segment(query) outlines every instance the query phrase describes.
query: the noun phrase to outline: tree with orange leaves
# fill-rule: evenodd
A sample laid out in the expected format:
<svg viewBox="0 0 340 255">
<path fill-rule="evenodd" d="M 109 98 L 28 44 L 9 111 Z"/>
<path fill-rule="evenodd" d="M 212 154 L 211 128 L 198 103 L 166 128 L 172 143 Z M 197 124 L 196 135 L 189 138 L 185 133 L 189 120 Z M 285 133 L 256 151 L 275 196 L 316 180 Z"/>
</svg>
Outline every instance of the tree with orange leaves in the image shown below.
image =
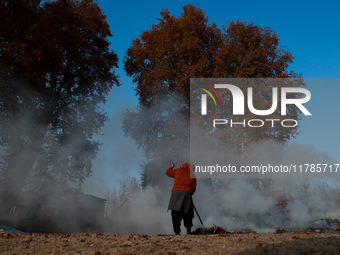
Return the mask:
<svg viewBox="0 0 340 255">
<path fill-rule="evenodd" d="M 152 25 L 149 30 L 144 30 L 139 37 L 133 40 L 124 59 L 124 65 L 127 75 L 131 76 L 136 84 L 136 92 L 139 97 L 140 105 L 140 112 L 125 112 L 123 127 L 126 134 L 132 137 L 151 160 L 143 166 L 144 172 L 144 182 L 148 183 L 148 177 L 156 175 L 152 172 L 157 171 L 157 165 L 164 161 L 164 157 L 189 158 L 188 148 L 184 152 L 177 143 L 173 142 L 175 137 L 180 137 L 183 145 L 189 144 L 189 125 L 186 121 L 189 117 L 190 95 L 190 78 L 287 78 L 300 77 L 295 73 L 288 70 L 288 65 L 294 61 L 291 53 L 279 44 L 279 37 L 273 30 L 244 22 L 230 22 L 221 29 L 217 27 L 216 23 L 210 23 L 203 10 L 192 5 L 193 4 L 184 5 L 182 14 L 177 17 L 171 15 L 168 9 L 163 10 L 157 24 Z M 263 132 L 255 132 L 242 128 L 242 130 L 234 128 L 235 134 L 224 134 L 224 141 L 232 142 L 235 147 L 241 150 L 250 142 L 266 139 L 273 139 L 284 142 L 295 136 L 297 132 L 297 128 L 285 129 L 262 129 Z M 168 97 L 178 96 L 182 99 L 169 105 Z M 291 112 L 290 117 L 298 119 L 300 115 L 296 112 Z M 149 112 L 145 119 L 137 116 L 144 116 L 145 112 Z M 151 109 L 156 107 L 162 108 L 157 111 Z M 267 91 L 265 96 L 270 96 Z M 151 172 L 145 174 L 145 170 Z M 263 94 L 258 95 L 263 98 Z M 241 137 L 238 133 L 242 133 Z"/>
<path fill-rule="evenodd" d="M 23 187 L 38 188 L 51 182 L 63 184 L 68 182 L 79 185 L 91 174 L 91 162 L 98 150 L 99 142 L 92 138 L 100 129 L 107 118 L 105 114 L 99 110 L 99 104 L 104 103 L 109 90 L 115 85 L 119 85 L 118 78 L 114 71 L 119 59 L 109 47 L 108 37 L 112 35 L 104 14 L 99 6 L 92 0 L 59 0 L 53 1 L 31 0 L 0 0 L 0 92 L 0 141 L 7 153 L 2 154 L 4 164 L 1 177 L 1 188 L 7 189 L 7 192 L 20 193 Z"/>
</svg>

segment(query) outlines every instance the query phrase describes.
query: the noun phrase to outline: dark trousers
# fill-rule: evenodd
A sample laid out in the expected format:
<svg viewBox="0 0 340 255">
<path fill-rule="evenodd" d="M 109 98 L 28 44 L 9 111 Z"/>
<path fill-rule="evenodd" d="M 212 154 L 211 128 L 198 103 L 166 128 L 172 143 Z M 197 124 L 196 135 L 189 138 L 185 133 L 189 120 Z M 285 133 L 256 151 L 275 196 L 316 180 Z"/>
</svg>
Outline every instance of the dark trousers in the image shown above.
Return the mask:
<svg viewBox="0 0 340 255">
<path fill-rule="evenodd" d="M 181 230 L 180 228 L 181 224 L 181 220 L 183 219 L 184 223 L 184 225 L 187 229 L 192 227 L 193 225 L 193 217 L 192 213 L 187 213 L 187 214 L 181 211 L 178 211 L 172 210 L 172 214 L 171 212 L 172 217 L 173 229 L 175 233 L 176 234 L 180 234 Z"/>
</svg>

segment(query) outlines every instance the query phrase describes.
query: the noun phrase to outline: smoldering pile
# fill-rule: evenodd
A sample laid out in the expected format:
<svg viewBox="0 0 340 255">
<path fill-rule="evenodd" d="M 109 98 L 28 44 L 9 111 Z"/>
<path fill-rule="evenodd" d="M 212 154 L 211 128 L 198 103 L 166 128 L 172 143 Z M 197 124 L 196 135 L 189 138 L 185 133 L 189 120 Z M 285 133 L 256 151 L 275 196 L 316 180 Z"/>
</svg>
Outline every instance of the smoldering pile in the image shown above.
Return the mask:
<svg viewBox="0 0 340 255">
<path fill-rule="evenodd" d="M 305 228 L 300 228 L 284 229 L 277 226 L 273 226 L 273 233 L 277 234 L 288 233 L 301 233 L 310 234 L 333 233 L 340 233 L 340 220 L 327 218 L 326 219 L 322 219 L 311 222 L 309 226 Z M 256 234 L 257 232 L 248 228 L 230 231 L 220 226 L 214 225 L 210 227 L 201 227 L 192 232 L 193 235 L 211 235 L 218 234 L 216 235 L 237 234 Z"/>
</svg>

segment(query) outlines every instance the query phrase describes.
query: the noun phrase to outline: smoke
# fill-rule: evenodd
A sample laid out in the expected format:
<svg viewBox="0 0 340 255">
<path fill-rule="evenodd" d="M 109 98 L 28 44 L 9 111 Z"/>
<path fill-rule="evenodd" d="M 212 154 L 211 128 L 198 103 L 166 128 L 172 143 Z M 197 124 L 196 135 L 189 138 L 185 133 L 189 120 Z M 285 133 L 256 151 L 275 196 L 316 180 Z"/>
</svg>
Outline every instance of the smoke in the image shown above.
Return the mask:
<svg viewBox="0 0 340 255">
<path fill-rule="evenodd" d="M 212 174 L 198 174 L 204 179 L 199 179 L 196 203 L 204 218 L 207 225 L 215 224 L 231 230 L 250 229 L 260 232 L 269 232 L 274 231 L 274 226 L 286 229 L 291 229 L 310 226 L 316 220 L 327 218 L 339 218 L 339 185 L 331 178 L 326 178 L 328 174 L 306 173 L 303 167 L 303 173 L 299 174 L 280 173 L 270 174 L 234 174 L 230 173 Z M 321 163 L 330 165 L 336 163 L 327 153 L 320 153 L 311 145 L 302 145 L 294 144 L 286 145 L 273 141 L 263 141 L 259 143 L 254 143 L 241 153 L 236 152 L 227 146 L 215 148 L 207 145 L 207 141 L 202 140 L 191 141 L 193 150 L 191 156 L 201 162 L 207 161 L 209 165 L 213 162 L 223 162 L 237 166 L 237 170 L 241 166 L 277 165 L 292 165 L 316 164 Z M 197 148 L 203 149 L 204 153 L 199 153 L 199 159 L 194 153 Z M 210 182 L 211 186 L 203 185 Z"/>
<path fill-rule="evenodd" d="M 197 190 L 194 196 L 194 202 L 206 226 L 218 225 L 229 230 L 251 229 L 260 232 L 273 232 L 277 228 L 291 229 L 315 225 L 320 219 L 340 217 L 340 187 L 335 179 L 313 174 L 270 176 L 237 176 L 204 176 L 198 179 Z M 146 234 L 165 233 L 172 233 L 171 216 L 166 210 L 170 195 L 173 180 L 164 174 L 172 160 L 178 165 L 190 160 L 188 156 L 188 140 L 183 138 L 183 133 L 179 130 L 188 130 L 189 122 L 184 120 L 180 107 L 180 98 L 172 97 L 164 100 L 148 109 L 125 116 L 126 120 L 131 128 L 138 115 L 138 126 L 128 130 L 128 134 L 143 147 L 147 149 L 153 146 L 154 151 L 161 152 L 164 147 L 168 149 L 167 154 L 160 153 L 153 155 L 152 163 L 156 164 L 156 173 L 146 168 L 145 172 L 153 178 L 145 187 L 129 198 L 128 202 L 113 210 L 110 216 L 114 221 L 112 233 L 142 233 Z M 223 160 L 236 165 L 256 165 L 262 163 L 275 165 L 286 164 L 322 163 L 327 164 L 337 163 L 329 154 L 318 152 L 313 145 L 304 145 L 293 143 L 286 145 L 273 141 L 263 141 L 259 143 L 255 143 L 242 153 L 236 152 L 227 146 L 209 147 L 207 141 L 203 139 L 191 141 L 191 152 L 202 161 L 210 162 Z M 157 124 L 165 134 L 170 126 L 165 124 L 169 119 L 173 120 L 171 128 L 174 134 L 170 142 L 163 138 L 157 133 L 150 132 Z M 201 227 L 197 217 L 194 221 L 194 228 Z M 163 114 L 172 105 L 171 113 Z M 141 120 L 145 121 L 144 127 Z"/>
<path fill-rule="evenodd" d="M 158 187 L 154 187 L 150 185 L 139 191 L 132 193 L 124 200 L 122 205 L 114 208 L 111 215 L 108 216 L 111 221 L 110 224 L 106 226 L 106 232 L 118 234 L 170 234 L 172 229 L 170 219 L 169 221 L 170 214 L 167 213 L 167 201 L 170 197 L 163 194 Z"/>
<path fill-rule="evenodd" d="M 83 189 L 85 193 L 93 194 L 102 197 L 106 197 L 118 183 L 128 181 L 134 177 L 140 178 L 139 168 L 144 159 L 144 155 L 137 147 L 135 142 L 128 137 L 124 136 L 121 126 L 122 124 L 121 115 L 127 108 L 121 107 L 112 113 L 109 120 L 105 125 L 98 138 L 102 143 L 100 150 L 93 162 L 93 174 L 84 182 Z"/>
<path fill-rule="evenodd" d="M 93 165 L 94 172 L 92 177 L 85 183 L 84 192 L 102 196 L 111 192 L 119 181 L 128 182 L 133 177 L 140 177 L 138 170 L 141 166 L 145 174 L 143 181 L 144 187 L 123 193 L 121 201 L 111 208 L 103 218 L 104 201 L 92 196 L 86 196 L 81 191 L 73 189 L 70 183 L 63 188 L 40 185 L 39 192 L 27 192 L 28 188 L 44 183 L 49 183 L 50 178 L 58 178 L 63 183 L 65 174 L 73 174 L 68 170 L 77 169 L 75 165 L 64 164 L 61 159 L 67 154 L 89 158 L 94 158 L 84 148 L 83 140 L 76 131 L 62 146 L 56 142 L 54 133 L 45 132 L 43 127 L 34 126 L 32 120 L 33 111 L 28 111 L 17 119 L 12 119 L 9 129 L 16 131 L 23 129 L 28 134 L 33 134 L 38 130 L 44 133 L 44 143 L 49 144 L 34 165 L 35 171 L 31 173 L 23 186 L 15 185 L 22 195 L 19 202 L 6 207 L 2 206 L 1 219 L 13 217 L 8 213 L 17 207 L 28 208 L 25 214 L 16 216 L 28 219 L 40 217 L 40 221 L 36 222 L 37 226 L 50 225 L 53 231 L 104 231 L 109 233 L 172 234 L 171 215 L 167 208 L 173 181 L 164 174 L 172 161 L 178 166 L 182 163 L 190 161 L 189 144 L 189 121 L 183 117 L 183 106 L 181 98 L 173 96 L 160 101 L 148 109 L 124 114 L 121 120 L 121 108 L 115 113 L 102 131 L 103 147 Z M 322 224 L 318 220 L 326 218 L 340 218 L 340 188 L 337 180 L 304 175 L 303 178 L 264 178 L 260 176 L 253 178 L 218 178 L 214 176 L 198 179 L 197 190 L 194 196 L 194 202 L 206 227 L 218 225 L 229 230 L 250 229 L 260 232 L 272 232 L 274 226 L 289 229 L 317 224 Z M 228 159 L 230 163 L 237 165 L 243 164 L 254 165 L 262 162 L 274 164 L 329 163 L 337 163 L 326 153 L 320 153 L 311 145 L 290 144 L 286 146 L 272 141 L 264 141 L 249 147 L 245 153 L 238 153 L 228 147 L 222 147 L 206 149 L 207 141 L 203 140 L 192 141 L 191 148 L 201 159 L 210 162 Z M 19 169 L 27 163 L 26 159 L 34 156 L 30 150 L 23 150 L 19 157 L 14 159 Z M 21 137 L 16 144 L 12 144 L 12 148 L 20 149 L 25 142 L 30 142 Z M 22 182 L 21 172 L 16 172 L 13 179 Z M 82 178 L 87 178 L 85 165 L 78 166 L 83 172 Z M 201 227 L 197 216 L 194 217 L 194 228 Z M 5 159 L 7 155 L 8 147 L 0 148 Z M 121 131 L 122 122 L 124 131 L 130 138 L 125 138 Z M 2 161 L 3 167 L 7 167 L 8 162 Z M 21 227 L 24 223 L 11 222 Z M 147 154 L 145 158 L 141 150 Z M 26 203 L 30 203 L 30 207 L 26 207 Z M 44 194 L 42 199 L 38 194 Z"/>
<path fill-rule="evenodd" d="M 30 85 L 23 81 L 12 79 L 1 84 L 4 89 L 1 94 L 1 109 L 0 136 L 1 147 L 0 158 L 0 218 L 3 224 L 12 225 L 26 231 L 36 230 L 61 232 L 68 231 L 90 231 L 102 225 L 105 201 L 92 196 L 88 196 L 81 192 L 81 183 L 90 175 L 92 162 L 97 153 L 99 144 L 93 137 L 106 118 L 97 108 L 97 103 L 78 95 L 65 101 L 61 97 L 43 95 L 30 89 Z"/>
</svg>

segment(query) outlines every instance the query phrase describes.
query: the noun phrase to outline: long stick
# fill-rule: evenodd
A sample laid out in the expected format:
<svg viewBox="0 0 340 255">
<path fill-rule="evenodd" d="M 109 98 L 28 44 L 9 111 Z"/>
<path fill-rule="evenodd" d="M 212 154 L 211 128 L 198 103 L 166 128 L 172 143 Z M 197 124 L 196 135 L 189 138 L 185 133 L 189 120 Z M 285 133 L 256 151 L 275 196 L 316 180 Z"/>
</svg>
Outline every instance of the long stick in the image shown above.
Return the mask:
<svg viewBox="0 0 340 255">
<path fill-rule="evenodd" d="M 202 225 L 204 228 L 204 225 L 200 216 L 198 213 L 198 212 L 194 204 L 193 203 L 193 207 Z"/>
</svg>

